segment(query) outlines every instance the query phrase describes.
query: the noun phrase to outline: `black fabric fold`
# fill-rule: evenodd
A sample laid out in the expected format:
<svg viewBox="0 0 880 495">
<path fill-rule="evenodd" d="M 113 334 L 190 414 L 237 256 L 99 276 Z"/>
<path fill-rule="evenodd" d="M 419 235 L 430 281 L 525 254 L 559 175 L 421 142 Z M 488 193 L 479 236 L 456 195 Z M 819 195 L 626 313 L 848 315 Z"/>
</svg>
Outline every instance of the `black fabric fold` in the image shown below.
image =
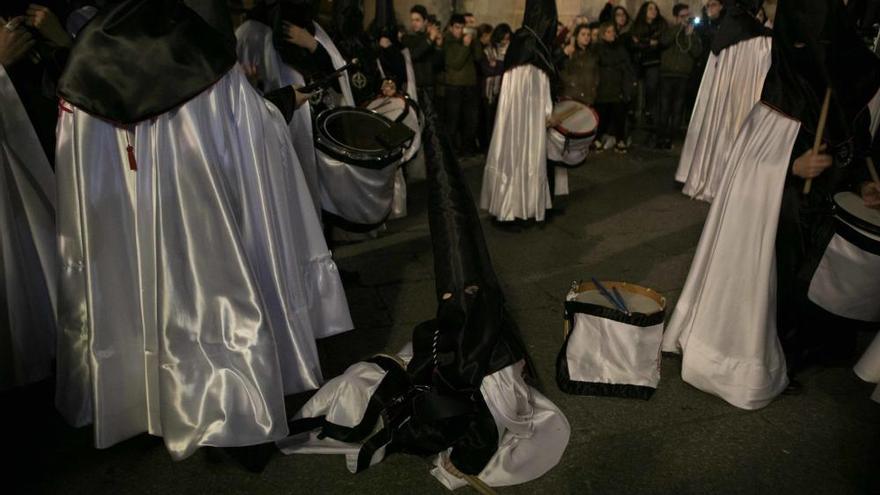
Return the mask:
<svg viewBox="0 0 880 495">
<path fill-rule="evenodd" d="M 725 49 L 743 41 L 762 36 L 772 36 L 772 30 L 768 29 L 755 16 L 763 4 L 763 0 L 738 0 L 731 5 L 725 7 L 726 13 L 717 32 L 712 40 L 711 51 L 717 56 Z"/>
<path fill-rule="evenodd" d="M 181 0 L 126 0 L 101 12 L 80 31 L 58 86 L 58 95 L 91 114 L 118 123 L 126 124 L 135 123 L 165 113 L 198 95 L 225 75 L 236 62 L 235 48 L 228 35 L 214 28 Z"/>
</svg>

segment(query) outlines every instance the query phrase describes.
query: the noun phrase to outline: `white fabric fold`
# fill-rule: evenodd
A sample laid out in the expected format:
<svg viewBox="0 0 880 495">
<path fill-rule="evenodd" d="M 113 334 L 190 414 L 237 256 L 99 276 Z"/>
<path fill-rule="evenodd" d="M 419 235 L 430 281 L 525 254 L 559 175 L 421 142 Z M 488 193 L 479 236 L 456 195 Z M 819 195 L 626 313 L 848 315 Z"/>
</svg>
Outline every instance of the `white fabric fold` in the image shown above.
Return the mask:
<svg viewBox="0 0 880 495">
<path fill-rule="evenodd" d="M 331 38 L 319 24 L 315 21 L 315 38 L 329 54 L 335 69 L 339 69 L 345 66 L 347 62 L 333 42 Z M 339 76 L 339 85 L 342 91 L 341 100 L 339 103 L 342 106 L 356 106 L 350 84 L 348 72 L 345 72 Z"/>
<path fill-rule="evenodd" d="M 201 446 L 241 446 L 275 441 L 288 435 L 283 395 L 319 387 L 322 380 L 314 338 L 351 324 L 339 275 L 322 236 L 320 225 L 282 115 L 253 89 L 237 67 L 209 89 L 172 111 L 123 130 L 71 106 L 61 114 L 58 137 L 59 208 L 58 239 L 64 268 L 60 282 L 58 384 L 56 402 L 63 415 L 74 425 L 94 423 L 96 446 L 103 448 L 145 431 L 163 437 L 173 458 L 184 459 Z M 136 159 L 136 171 L 125 150 L 130 142 Z"/>
<path fill-rule="evenodd" d="M 872 343 L 858 362 L 854 368 L 856 375 L 866 382 L 879 384 L 870 398 L 876 402 L 880 403 L 880 335 L 874 338 Z"/>
<path fill-rule="evenodd" d="M 36 382 L 51 377 L 52 360 L 55 355 L 57 263 L 55 228 L 56 194 L 55 175 L 11 80 L 0 64 L 0 390 Z"/>
<path fill-rule="evenodd" d="M 678 182 L 684 183 L 683 193 L 695 199 L 711 202 L 717 193 L 728 165 L 727 157 L 743 123 L 756 103 L 760 100 L 763 84 L 771 63 L 771 37 L 762 36 L 740 42 L 725 49 L 718 55 L 710 54 L 703 76 L 690 122 L 675 177 Z"/>
<path fill-rule="evenodd" d="M 664 335 L 663 351 L 683 353 L 682 379 L 700 389 L 718 396 L 735 406 L 745 409 L 757 409 L 765 406 L 788 386 L 785 359 L 777 336 L 776 321 L 776 276 L 775 244 L 783 188 L 794 143 L 800 124 L 760 103 L 751 112 L 731 149 L 727 172 L 707 218 L 683 291 Z"/>
<path fill-rule="evenodd" d="M 551 207 L 551 193 L 547 176 L 546 122 L 553 109 L 548 76 L 539 69 L 529 64 L 513 68 L 504 74 L 495 124 L 484 171 L 480 202 L 480 207 L 501 221 L 532 218 L 542 222 L 545 217 L 545 211 Z"/>
</svg>

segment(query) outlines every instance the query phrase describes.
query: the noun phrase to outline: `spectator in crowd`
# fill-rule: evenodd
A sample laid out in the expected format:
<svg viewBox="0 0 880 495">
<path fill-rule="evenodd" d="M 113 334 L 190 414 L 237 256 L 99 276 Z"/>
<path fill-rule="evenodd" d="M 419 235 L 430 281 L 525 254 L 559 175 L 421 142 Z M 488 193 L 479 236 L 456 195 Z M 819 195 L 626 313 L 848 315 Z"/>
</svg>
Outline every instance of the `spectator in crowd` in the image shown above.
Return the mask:
<svg viewBox="0 0 880 495">
<path fill-rule="evenodd" d="M 496 26 L 492 32 L 489 44 L 484 47 L 484 56 L 481 62 L 481 67 L 484 78 L 482 97 L 487 116 L 485 133 L 491 140 L 503 74 L 505 70 L 504 61 L 512 34 L 512 29 L 508 24 L 503 23 Z"/>
<path fill-rule="evenodd" d="M 617 7 L 619 3 L 619 0 L 607 0 L 605 4 L 600 12 L 598 19 L 600 23 L 610 22 L 614 21 L 614 12 Z"/>
<path fill-rule="evenodd" d="M 595 104 L 599 81 L 599 67 L 598 54 L 592 45 L 590 28 L 585 24 L 580 24 L 573 29 L 573 35 L 571 40 L 564 50 L 566 57 L 565 63 L 560 75 L 563 87 L 562 96 L 578 100 L 591 106 Z"/>
<path fill-rule="evenodd" d="M 637 81 L 630 55 L 617 35 L 615 25 L 610 22 L 600 25 L 600 41 L 597 47 L 599 58 L 599 82 L 595 107 L 600 116 L 599 139 L 594 140 L 594 148 L 598 150 L 614 148 L 618 152 L 625 153 L 628 147 L 626 126 L 628 104 L 632 99 Z"/>
<path fill-rule="evenodd" d="M 632 27 L 633 23 L 628 11 L 622 6 L 614 7 L 613 14 L 613 21 L 616 27 L 619 36 L 628 34 Z"/>
<path fill-rule="evenodd" d="M 601 22 L 593 22 L 588 25 L 591 31 L 591 42 L 594 47 L 597 47 L 600 41 L 600 30 Z"/>
<path fill-rule="evenodd" d="M 416 81 L 417 87 L 432 99 L 435 97 L 436 71 L 436 60 L 439 50 L 437 42 L 440 37 L 439 31 L 430 27 L 428 23 L 428 10 L 422 5 L 414 5 L 410 11 L 410 24 L 411 32 L 405 34 L 402 41 L 404 46 L 409 49 Z"/>
<path fill-rule="evenodd" d="M 445 33 L 439 19 L 434 14 L 429 14 L 428 19 L 428 25 L 427 29 L 430 36 L 436 36 L 435 43 L 438 48 L 435 53 L 434 63 L 435 85 L 435 95 L 433 101 L 435 110 L 440 120 L 445 122 L 445 54 L 442 48 L 445 38 Z"/>
<path fill-rule="evenodd" d="M 690 15 L 689 7 L 685 4 L 680 3 L 673 6 L 673 20 L 661 38 L 662 51 L 660 68 L 661 82 L 660 114 L 658 114 L 657 147 L 663 149 L 671 149 L 673 135 L 681 125 L 685 108 L 689 77 L 702 53 L 701 38 L 695 34 L 694 22 Z"/>
<path fill-rule="evenodd" d="M 659 110 L 659 87 L 660 77 L 659 72 L 661 48 L 660 39 L 668 24 L 660 13 L 658 5 L 652 1 L 646 1 L 639 10 L 630 33 L 634 59 L 639 70 L 639 77 L 642 84 L 644 96 L 644 103 L 642 110 L 644 121 L 649 125 L 653 125 L 655 116 Z"/>
<path fill-rule="evenodd" d="M 470 34 L 465 34 L 465 17 L 459 13 L 451 17 L 449 31 L 444 42 L 446 77 L 446 116 L 447 129 L 457 150 L 462 156 L 475 153 L 477 113 L 479 103 L 477 83 L 476 64 L 483 58 L 479 42 Z"/>
</svg>

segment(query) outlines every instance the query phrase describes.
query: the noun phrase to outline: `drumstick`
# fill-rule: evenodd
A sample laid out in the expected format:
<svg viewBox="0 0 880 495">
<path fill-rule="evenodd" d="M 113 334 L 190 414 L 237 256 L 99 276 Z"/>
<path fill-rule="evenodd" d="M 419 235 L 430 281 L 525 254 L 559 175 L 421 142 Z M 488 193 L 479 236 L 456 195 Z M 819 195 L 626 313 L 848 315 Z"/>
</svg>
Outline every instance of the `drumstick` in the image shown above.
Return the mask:
<svg viewBox="0 0 880 495">
<path fill-rule="evenodd" d="M 562 123 L 571 116 L 578 112 L 580 108 L 576 106 L 566 110 L 565 110 L 557 114 L 553 115 L 549 119 L 551 123 L 556 123 L 553 125 L 558 125 L 558 123 Z"/>
<path fill-rule="evenodd" d="M 476 476 L 464 475 L 463 479 L 475 490 L 483 495 L 496 495 L 495 491 Z"/>
<path fill-rule="evenodd" d="M 878 173 L 874 163 L 870 156 L 866 158 L 866 163 L 871 177 L 874 183 L 875 182 L 879 188 L 880 186 L 880 176 L 878 176 Z"/>
<path fill-rule="evenodd" d="M 831 89 L 829 85 L 826 91 L 825 96 L 821 110 L 815 138 L 814 145 L 812 150 L 814 155 L 818 154 L 821 146 L 829 108 L 831 95 Z M 803 190 L 805 196 L 811 192 L 812 179 L 806 179 Z"/>
</svg>

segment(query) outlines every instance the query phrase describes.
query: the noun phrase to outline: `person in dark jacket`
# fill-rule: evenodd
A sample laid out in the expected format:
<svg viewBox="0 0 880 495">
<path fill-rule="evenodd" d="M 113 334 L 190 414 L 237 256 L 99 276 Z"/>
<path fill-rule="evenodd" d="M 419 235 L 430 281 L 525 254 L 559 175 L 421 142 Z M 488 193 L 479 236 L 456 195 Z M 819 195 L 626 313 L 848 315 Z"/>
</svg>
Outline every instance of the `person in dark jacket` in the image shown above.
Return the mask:
<svg viewBox="0 0 880 495">
<path fill-rule="evenodd" d="M 574 28 L 571 42 L 564 50 L 567 58 L 560 74 L 563 88 L 561 96 L 575 99 L 591 106 L 595 104 L 599 82 L 599 56 L 596 49 L 592 45 L 589 25 L 581 24 Z"/>
<path fill-rule="evenodd" d="M 474 154 L 476 150 L 475 146 L 477 115 L 479 101 L 477 85 L 476 65 L 483 57 L 479 42 L 473 36 L 464 33 L 465 18 L 461 14 L 452 15 L 450 23 L 450 30 L 444 41 L 446 98 L 446 117 L 447 129 L 461 154 Z"/>
<path fill-rule="evenodd" d="M 600 28 L 600 40 L 597 50 L 599 57 L 599 82 L 596 100 L 596 109 L 600 116 L 599 138 L 594 143 L 594 147 L 598 150 L 614 147 L 616 151 L 623 153 L 627 152 L 627 135 L 626 124 L 628 103 L 632 98 L 637 82 L 633 66 L 628 52 L 618 37 L 613 23 L 605 23 Z"/>
<path fill-rule="evenodd" d="M 659 87 L 660 77 L 659 72 L 661 48 L 660 39 L 667 26 L 667 22 L 661 14 L 658 5 L 652 1 L 646 1 L 639 10 L 630 33 L 631 46 L 635 60 L 640 72 L 639 76 L 644 89 L 644 98 L 643 115 L 646 122 L 651 125 L 659 109 Z"/>
<path fill-rule="evenodd" d="M 511 27 L 505 23 L 501 23 L 494 28 L 488 45 L 483 50 L 484 55 L 480 63 L 482 73 L 484 77 L 482 89 L 482 99 L 487 111 L 486 127 L 485 131 L 490 140 L 492 135 L 502 80 L 505 69 L 504 61 L 507 49 L 510 43 L 512 32 Z"/>
<path fill-rule="evenodd" d="M 661 45 L 663 49 L 660 68 L 661 84 L 660 112 L 658 116 L 658 135 L 657 148 L 672 149 L 671 139 L 682 121 L 689 78 L 703 51 L 700 39 L 695 33 L 688 5 L 679 3 L 673 7 L 673 21 L 661 37 Z"/>
<path fill-rule="evenodd" d="M 428 29 L 428 11 L 423 5 L 414 5 L 410 11 L 410 22 L 411 32 L 404 35 L 402 42 L 405 47 L 409 49 L 417 86 L 420 91 L 424 91 L 432 100 L 435 96 L 436 72 L 436 58 L 439 51 L 437 44 L 437 39 L 440 35 L 436 29 Z"/>
</svg>

